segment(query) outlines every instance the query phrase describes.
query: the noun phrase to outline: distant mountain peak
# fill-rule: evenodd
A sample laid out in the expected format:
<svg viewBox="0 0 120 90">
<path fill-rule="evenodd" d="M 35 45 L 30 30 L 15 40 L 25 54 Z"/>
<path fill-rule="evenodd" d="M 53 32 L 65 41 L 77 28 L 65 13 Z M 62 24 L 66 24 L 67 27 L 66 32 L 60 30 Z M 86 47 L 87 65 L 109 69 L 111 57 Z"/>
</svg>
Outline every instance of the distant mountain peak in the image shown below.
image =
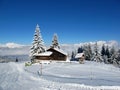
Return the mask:
<svg viewBox="0 0 120 90">
<path fill-rule="evenodd" d="M 0 44 L 1 49 L 2 47 L 5 48 L 19 48 L 23 46 L 25 45 L 23 45 L 11 42 L 4 44 Z"/>
</svg>

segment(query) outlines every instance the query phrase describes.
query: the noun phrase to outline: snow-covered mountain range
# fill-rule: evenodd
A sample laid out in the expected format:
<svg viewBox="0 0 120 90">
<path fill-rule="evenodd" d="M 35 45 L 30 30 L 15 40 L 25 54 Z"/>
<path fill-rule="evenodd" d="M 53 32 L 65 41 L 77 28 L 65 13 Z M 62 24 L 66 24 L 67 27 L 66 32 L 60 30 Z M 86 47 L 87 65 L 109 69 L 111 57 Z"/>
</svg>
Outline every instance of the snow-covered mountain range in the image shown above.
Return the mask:
<svg viewBox="0 0 120 90">
<path fill-rule="evenodd" d="M 8 43 L 4 44 L 0 44 L 0 56 L 13 55 L 29 55 L 30 51 L 30 49 L 31 45 L 24 45 L 13 43 Z M 92 47 L 93 47 L 96 42 L 83 42 L 85 43 L 71 44 L 60 44 L 61 49 L 65 50 L 69 55 L 71 52 L 76 50 L 83 45 L 88 44 L 90 43 Z M 119 42 L 118 42 L 114 40 L 110 41 L 97 41 L 98 48 L 100 49 L 104 43 L 104 45 L 107 45 L 109 46 L 110 49 L 113 45 L 116 49 L 120 48 L 120 46 Z M 45 46 L 48 48 L 49 48 L 49 46 Z"/>
<path fill-rule="evenodd" d="M 1 56 L 8 55 L 28 55 L 29 54 L 30 46 L 31 45 L 24 45 L 13 43 L 7 43 L 5 44 L 0 44 L 0 54 Z"/>
<path fill-rule="evenodd" d="M 28 61 L 29 59 L 29 57 L 30 45 L 24 45 L 13 43 L 8 43 L 4 44 L 0 44 L 0 62 L 8 62 L 13 61 L 13 63 L 16 59 L 17 57 L 18 61 Z"/>
</svg>

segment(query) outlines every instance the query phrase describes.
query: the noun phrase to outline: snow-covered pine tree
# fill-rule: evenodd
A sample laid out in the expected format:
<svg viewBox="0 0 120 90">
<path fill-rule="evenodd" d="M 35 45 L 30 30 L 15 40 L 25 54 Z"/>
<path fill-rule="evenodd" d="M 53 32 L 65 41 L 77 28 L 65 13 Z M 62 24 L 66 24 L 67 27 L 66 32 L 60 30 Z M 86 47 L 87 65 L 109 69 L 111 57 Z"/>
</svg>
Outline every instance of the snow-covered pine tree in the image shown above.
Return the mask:
<svg viewBox="0 0 120 90">
<path fill-rule="evenodd" d="M 113 61 L 114 60 L 115 60 L 116 53 L 117 53 L 114 47 L 113 46 L 110 50 L 110 62 L 112 65 Z"/>
<path fill-rule="evenodd" d="M 94 46 L 94 54 L 92 60 L 96 61 L 97 62 L 102 62 L 103 59 L 102 58 L 98 50 L 98 48 L 97 41 Z"/>
<path fill-rule="evenodd" d="M 110 56 L 112 56 L 116 51 L 114 47 L 114 45 L 110 50 Z"/>
<path fill-rule="evenodd" d="M 106 54 L 109 59 L 110 57 L 110 53 L 108 45 L 106 48 Z"/>
<path fill-rule="evenodd" d="M 108 63 L 106 53 L 106 48 L 104 44 L 102 46 L 101 52 L 101 56 L 104 62 L 104 63 Z"/>
<path fill-rule="evenodd" d="M 107 62 L 110 63 L 111 62 L 110 58 L 110 54 L 109 47 L 107 45 L 105 54 L 107 57 Z"/>
<path fill-rule="evenodd" d="M 78 53 L 83 53 L 83 47 L 82 46 L 78 48 Z"/>
<path fill-rule="evenodd" d="M 74 60 L 75 56 L 75 54 L 72 50 L 71 59 L 72 60 Z"/>
<path fill-rule="evenodd" d="M 106 52 L 105 47 L 105 45 L 103 44 L 101 52 L 101 56 L 103 56 L 107 53 L 104 52 Z"/>
<path fill-rule="evenodd" d="M 120 68 L 120 49 L 116 52 L 115 57 L 113 61 L 113 64 L 118 67 Z"/>
<path fill-rule="evenodd" d="M 83 44 L 83 51 L 85 55 L 85 59 L 88 60 L 89 60 L 88 49 L 88 47 L 86 43 L 84 46 Z"/>
<path fill-rule="evenodd" d="M 32 61 L 34 59 L 34 55 L 37 54 L 41 53 L 46 51 L 42 37 L 40 31 L 39 25 L 37 24 L 35 31 L 35 32 L 32 45 L 31 50 L 31 55 L 30 53 L 31 59 Z"/>
<path fill-rule="evenodd" d="M 120 68 L 120 48 L 117 53 L 118 54 L 116 60 L 117 58 L 117 61 Z"/>
<path fill-rule="evenodd" d="M 86 44 L 85 46 L 84 44 L 83 51 L 84 49 L 85 59 L 90 61 L 92 57 L 92 52 L 91 45 L 90 44 Z"/>
<path fill-rule="evenodd" d="M 94 51 L 95 55 L 98 55 L 98 48 L 97 41 L 94 46 Z"/>
<path fill-rule="evenodd" d="M 52 42 L 52 46 L 50 47 L 55 48 L 59 48 L 60 49 L 59 43 L 58 42 L 58 38 L 57 34 L 54 34 Z"/>
<path fill-rule="evenodd" d="M 92 53 L 91 44 L 89 42 L 88 47 L 88 52 L 89 60 L 93 59 L 92 58 Z"/>
</svg>

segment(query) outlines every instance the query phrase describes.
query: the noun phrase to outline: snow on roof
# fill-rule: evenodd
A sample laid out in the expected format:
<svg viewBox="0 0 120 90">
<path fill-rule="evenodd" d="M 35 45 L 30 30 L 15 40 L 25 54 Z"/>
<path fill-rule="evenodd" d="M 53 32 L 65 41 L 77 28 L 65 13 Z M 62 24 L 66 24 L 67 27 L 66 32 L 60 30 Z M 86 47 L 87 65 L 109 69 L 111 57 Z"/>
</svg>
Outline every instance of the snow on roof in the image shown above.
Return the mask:
<svg viewBox="0 0 120 90">
<path fill-rule="evenodd" d="M 52 48 L 55 50 L 67 56 L 67 53 L 65 52 L 61 49 L 57 48 Z"/>
<path fill-rule="evenodd" d="M 53 53 L 49 51 L 46 52 L 41 53 L 37 54 L 34 54 L 34 56 L 49 56 Z"/>
<path fill-rule="evenodd" d="M 84 53 L 78 53 L 75 57 L 75 58 L 79 58 L 83 57 Z"/>
</svg>

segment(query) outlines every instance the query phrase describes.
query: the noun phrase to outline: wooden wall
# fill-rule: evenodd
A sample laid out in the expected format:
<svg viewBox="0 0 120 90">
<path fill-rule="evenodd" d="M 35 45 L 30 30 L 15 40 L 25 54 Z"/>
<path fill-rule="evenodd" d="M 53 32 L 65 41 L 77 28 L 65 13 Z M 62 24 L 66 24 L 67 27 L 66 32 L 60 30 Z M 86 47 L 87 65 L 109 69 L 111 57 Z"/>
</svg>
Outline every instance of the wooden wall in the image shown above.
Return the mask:
<svg viewBox="0 0 120 90">
<path fill-rule="evenodd" d="M 51 49 L 47 50 L 52 52 L 51 58 L 52 60 L 56 60 L 63 61 L 64 59 L 64 62 L 67 58 L 67 56 L 53 49 Z"/>
</svg>

